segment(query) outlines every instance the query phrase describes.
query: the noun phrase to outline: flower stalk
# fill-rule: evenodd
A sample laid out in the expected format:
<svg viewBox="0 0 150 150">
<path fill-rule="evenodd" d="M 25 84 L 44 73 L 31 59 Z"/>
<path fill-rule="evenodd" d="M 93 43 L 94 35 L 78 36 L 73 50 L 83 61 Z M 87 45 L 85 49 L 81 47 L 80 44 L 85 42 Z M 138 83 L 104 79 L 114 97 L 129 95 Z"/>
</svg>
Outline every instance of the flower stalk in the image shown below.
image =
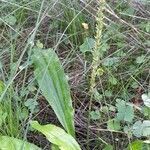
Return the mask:
<svg viewBox="0 0 150 150">
<path fill-rule="evenodd" d="M 101 49 L 102 43 L 101 41 L 102 37 L 102 32 L 104 24 L 103 19 L 104 21 L 104 14 L 103 12 L 105 8 L 105 0 L 99 0 L 99 4 L 97 13 L 96 22 L 97 23 L 96 26 L 95 44 L 95 45 L 93 49 L 92 56 L 93 54 L 92 68 L 91 75 L 90 86 L 90 90 L 89 90 L 91 97 L 90 96 L 89 109 L 88 123 L 87 127 L 88 125 L 87 134 L 87 140 L 88 144 L 87 145 L 89 145 L 89 133 L 90 119 L 90 115 L 92 104 L 93 96 L 95 91 L 96 85 L 96 81 L 97 71 L 99 67 L 100 63 L 101 58 L 102 60 L 103 54 L 103 53 Z M 90 149 L 89 146 L 87 146 L 87 148 L 88 150 Z"/>
</svg>

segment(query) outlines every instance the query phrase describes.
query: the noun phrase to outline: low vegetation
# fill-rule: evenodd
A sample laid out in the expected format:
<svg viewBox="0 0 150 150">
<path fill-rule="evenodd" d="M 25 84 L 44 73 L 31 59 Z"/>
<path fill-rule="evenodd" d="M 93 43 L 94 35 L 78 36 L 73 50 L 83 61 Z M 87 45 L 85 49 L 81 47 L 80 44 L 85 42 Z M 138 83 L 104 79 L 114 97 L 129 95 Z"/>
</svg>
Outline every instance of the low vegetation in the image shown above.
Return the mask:
<svg viewBox="0 0 150 150">
<path fill-rule="evenodd" d="M 55 0 L 35 0 L 31 1 L 27 0 L 1 0 L 0 3 L 0 115 L 0 150 L 50 150 L 119 150 L 150 150 L 150 47 L 150 11 L 149 13 L 150 3 L 148 0 L 122 0 L 118 1 L 102 0 Z"/>
</svg>

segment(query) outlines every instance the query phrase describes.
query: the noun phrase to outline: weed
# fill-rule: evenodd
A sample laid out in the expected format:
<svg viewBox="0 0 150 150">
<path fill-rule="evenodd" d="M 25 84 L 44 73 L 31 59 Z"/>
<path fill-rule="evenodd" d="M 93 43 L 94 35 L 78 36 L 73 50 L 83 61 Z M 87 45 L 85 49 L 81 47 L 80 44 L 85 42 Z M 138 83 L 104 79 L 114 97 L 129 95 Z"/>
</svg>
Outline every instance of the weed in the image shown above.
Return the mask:
<svg viewBox="0 0 150 150">
<path fill-rule="evenodd" d="M 99 66 L 99 62 L 100 60 L 103 56 L 101 48 L 101 41 L 103 26 L 104 22 L 103 21 L 104 16 L 103 12 L 105 5 L 105 1 L 101 0 L 103 1 L 99 1 L 99 5 L 97 15 L 96 21 L 97 19 L 96 32 L 95 41 L 95 45 L 92 52 L 93 57 L 92 66 L 91 80 L 90 83 L 90 90 L 91 96 L 89 106 L 89 113 L 91 110 L 93 95 L 95 91 L 96 85 L 96 81 L 97 71 Z M 87 142 L 89 142 L 89 132 L 87 129 Z M 89 114 L 88 128 L 89 130 L 90 120 L 90 116 Z M 89 150 L 89 147 L 88 148 Z"/>
<path fill-rule="evenodd" d="M 108 150 L 106 149 L 149 150 L 150 122 L 150 100 L 149 95 L 150 89 L 150 73 L 149 69 L 150 63 L 149 46 L 150 48 L 149 35 L 150 28 L 149 21 L 149 9 L 150 3 L 146 0 L 110 1 L 112 0 L 79 0 L 50 0 L 35 0 L 31 1 L 27 0 L 1 0 L 0 5 L 0 115 L 0 149 L 10 149 L 10 143 L 12 143 L 12 149 L 27 149 L 26 147 L 33 149 L 60 149 L 67 145 L 72 149 L 101 149 Z M 43 135 L 36 133 L 33 128 L 43 133 Z M 36 119 L 39 123 L 31 121 Z M 52 142 L 52 148 L 49 143 Z M 38 145 L 38 147 L 30 143 Z M 56 128 L 60 131 L 55 131 Z"/>
</svg>

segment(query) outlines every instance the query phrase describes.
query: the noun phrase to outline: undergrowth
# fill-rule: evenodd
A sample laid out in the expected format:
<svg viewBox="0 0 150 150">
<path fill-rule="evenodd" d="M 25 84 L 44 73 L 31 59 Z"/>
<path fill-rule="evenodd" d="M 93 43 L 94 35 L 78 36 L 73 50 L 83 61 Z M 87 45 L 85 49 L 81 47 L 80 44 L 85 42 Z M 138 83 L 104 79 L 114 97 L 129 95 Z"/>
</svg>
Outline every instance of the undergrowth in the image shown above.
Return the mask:
<svg viewBox="0 0 150 150">
<path fill-rule="evenodd" d="M 0 3 L 0 115 L 0 149 L 21 148 L 26 149 L 29 147 L 32 149 L 57 149 L 76 150 L 80 149 L 87 150 L 114 150 L 126 149 L 133 150 L 150 150 L 150 72 L 149 68 L 150 64 L 150 25 L 149 21 L 150 17 L 150 2 L 147 0 L 122 0 L 118 1 L 102 0 L 71 0 L 35 0 L 31 1 L 27 0 L 1 0 Z M 9 144 L 11 140 L 11 147 Z M 36 130 L 42 133 L 36 132 Z"/>
</svg>

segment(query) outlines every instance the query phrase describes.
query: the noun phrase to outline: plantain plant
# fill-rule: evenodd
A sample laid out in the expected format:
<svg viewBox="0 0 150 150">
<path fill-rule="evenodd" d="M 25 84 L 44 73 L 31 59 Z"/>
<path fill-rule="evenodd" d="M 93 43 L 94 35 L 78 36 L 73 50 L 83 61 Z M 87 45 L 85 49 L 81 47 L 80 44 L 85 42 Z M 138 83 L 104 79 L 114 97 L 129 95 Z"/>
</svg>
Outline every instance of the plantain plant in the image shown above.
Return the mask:
<svg viewBox="0 0 150 150">
<path fill-rule="evenodd" d="M 51 124 L 45 125 L 41 125 L 36 121 L 32 121 L 31 124 L 32 127 L 40 132 L 45 135 L 48 140 L 55 145 L 61 150 L 81 150 L 80 147 L 76 141 L 72 136 L 68 134 L 62 129 L 61 128 Z"/>
<path fill-rule="evenodd" d="M 7 136 L 1 136 L 0 139 L 0 150 L 41 150 L 41 148 L 40 148 L 35 145 L 19 139 Z"/>
<path fill-rule="evenodd" d="M 94 95 L 95 91 L 97 90 L 96 87 L 96 78 L 98 74 L 98 72 L 103 72 L 102 68 L 100 66 L 100 60 L 101 60 L 103 56 L 102 45 L 102 34 L 104 23 L 103 21 L 104 17 L 103 10 L 104 12 L 106 2 L 104 1 L 106 0 L 99 0 L 99 7 L 97 12 L 96 23 L 97 21 L 96 28 L 95 43 L 93 47 L 92 56 L 93 54 L 92 67 L 91 74 L 90 87 L 90 91 L 89 91 L 91 94 L 89 105 L 89 111 L 88 122 L 87 127 L 88 125 L 87 136 L 87 140 L 89 143 L 89 134 L 90 118 L 90 114 L 92 107 L 92 102 Z M 89 149 L 89 146 L 87 146 L 87 149 Z"/>
<path fill-rule="evenodd" d="M 44 134 L 50 142 L 57 146 L 57 149 L 66 150 L 80 150 L 80 147 L 74 138 L 75 138 L 74 116 L 74 110 L 72 106 L 72 102 L 70 92 L 69 86 L 62 66 L 57 55 L 54 51 L 53 49 L 47 49 L 45 50 L 41 48 L 34 48 L 33 51 L 33 55 L 32 59 L 35 67 L 35 71 L 34 71 L 36 79 L 39 85 L 39 87 L 46 99 L 54 111 L 60 122 L 64 128 L 67 132 L 67 133 L 62 129 L 51 124 L 43 126 L 41 125 L 37 122 L 32 122 L 31 125 L 36 129 Z"/>
<path fill-rule="evenodd" d="M 32 49 L 34 53 L 32 59 L 33 57 L 33 62 L 35 66 L 35 72 L 34 70 L 35 76 L 39 85 L 40 90 L 41 90 L 43 95 L 51 106 L 58 118 L 58 119 L 67 132 L 74 137 L 75 136 L 74 119 L 74 110 L 73 110 L 71 98 L 70 93 L 69 86 L 67 82 L 66 75 L 65 77 L 64 71 L 58 58 L 55 52 L 51 49 L 44 50 L 39 48 Z"/>
<path fill-rule="evenodd" d="M 34 121 L 31 124 L 33 128 L 39 131 L 44 134 L 47 138 L 53 145 L 53 147 L 56 147 L 57 149 L 64 150 L 80 150 L 80 147 L 74 138 L 75 138 L 74 116 L 74 110 L 72 106 L 72 101 L 71 99 L 69 86 L 62 66 L 55 52 L 51 49 L 44 50 L 41 48 L 34 48 L 33 51 L 33 55 L 32 59 L 35 66 L 35 70 L 34 73 L 39 85 L 39 87 L 46 99 L 49 103 L 56 114 L 60 122 L 64 128 L 67 132 L 67 133 L 62 129 L 54 125 L 48 124 L 50 125 L 40 125 L 38 122 Z M 39 150 L 41 149 L 32 144 L 22 140 L 7 136 L 0 136 L 0 149 L 7 149 L 14 150 L 21 150 L 19 149 L 28 150 Z M 2 89 L 2 85 L 0 88 Z"/>
</svg>

